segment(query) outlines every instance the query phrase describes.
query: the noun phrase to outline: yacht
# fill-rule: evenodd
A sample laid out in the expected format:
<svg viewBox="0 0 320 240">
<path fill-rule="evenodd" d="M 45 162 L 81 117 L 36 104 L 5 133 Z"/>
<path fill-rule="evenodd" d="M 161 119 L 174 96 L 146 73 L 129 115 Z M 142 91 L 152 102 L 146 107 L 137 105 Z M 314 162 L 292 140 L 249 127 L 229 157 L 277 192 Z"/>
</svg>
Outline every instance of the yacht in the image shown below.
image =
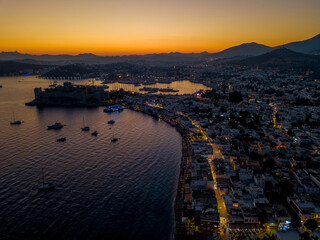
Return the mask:
<svg viewBox="0 0 320 240">
<path fill-rule="evenodd" d="M 47 128 L 50 129 L 55 129 L 55 130 L 63 128 L 64 124 L 63 126 L 60 122 L 56 122 L 56 123 L 52 125 L 48 125 Z"/>
<path fill-rule="evenodd" d="M 48 184 L 44 184 L 38 188 L 39 193 L 41 191 L 46 191 L 53 190 L 55 187 L 56 186 L 52 183 L 46 183 Z"/>
<path fill-rule="evenodd" d="M 23 122 L 19 120 L 17 121 L 10 122 L 10 125 L 19 125 Z"/>
<path fill-rule="evenodd" d="M 122 111 L 123 109 L 123 107 L 119 104 L 114 105 L 105 107 L 104 112 L 113 112 Z"/>
<path fill-rule="evenodd" d="M 84 127 L 81 128 L 81 131 L 89 131 L 90 129 L 90 127 L 89 126 L 85 126 L 85 122 L 84 117 L 83 118 L 83 125 Z"/>
<path fill-rule="evenodd" d="M 86 127 L 82 127 L 81 130 L 82 131 L 89 131 L 90 129 L 90 127 L 88 126 L 84 126 Z"/>
<path fill-rule="evenodd" d="M 99 132 L 95 131 L 91 133 L 91 135 L 96 136 L 99 134 L 97 133 Z"/>
<path fill-rule="evenodd" d="M 13 121 L 9 123 L 11 124 L 9 125 L 19 125 L 23 122 L 22 121 L 18 120 L 15 120 L 15 116 L 13 111 Z"/>
<path fill-rule="evenodd" d="M 44 177 L 44 173 L 42 168 L 42 176 L 43 174 L 42 179 L 42 187 L 41 185 L 38 189 L 39 193 L 41 191 L 49 191 L 54 189 L 55 187 L 56 186 L 52 183 L 45 183 Z"/>
<path fill-rule="evenodd" d="M 119 138 L 113 138 L 112 137 L 111 142 L 115 142 L 119 140 Z"/>
</svg>

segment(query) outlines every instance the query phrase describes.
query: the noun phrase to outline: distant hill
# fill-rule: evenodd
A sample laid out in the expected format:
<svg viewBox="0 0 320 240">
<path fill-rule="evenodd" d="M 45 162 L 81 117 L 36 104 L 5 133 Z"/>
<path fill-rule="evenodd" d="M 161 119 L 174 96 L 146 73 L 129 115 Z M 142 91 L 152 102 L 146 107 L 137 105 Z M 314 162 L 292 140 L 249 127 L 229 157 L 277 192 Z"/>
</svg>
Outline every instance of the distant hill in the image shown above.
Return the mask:
<svg viewBox="0 0 320 240">
<path fill-rule="evenodd" d="M 84 66 L 80 64 L 69 64 L 71 65 L 67 65 L 59 66 L 41 75 L 42 77 L 53 78 L 60 78 L 58 77 L 67 78 L 71 77 L 69 78 L 79 77 L 83 78 L 96 77 L 94 69 L 89 69 Z"/>
<path fill-rule="evenodd" d="M 212 57 L 219 59 L 225 58 L 246 57 L 258 56 L 276 49 L 282 48 L 284 47 L 293 51 L 301 53 L 310 54 L 319 54 L 320 50 L 320 34 L 312 38 L 302 41 L 289 43 L 282 46 L 271 47 L 264 45 L 256 43 L 247 43 L 236 46 L 229 48 L 217 53 L 211 54 Z"/>
<path fill-rule="evenodd" d="M 310 39 L 302 41 L 294 42 L 286 44 L 282 47 L 284 47 L 293 51 L 299 52 L 302 53 L 312 54 L 312 53 L 320 50 L 320 34 Z"/>
<path fill-rule="evenodd" d="M 7 61 L 9 60 L 29 63 L 32 60 L 38 62 L 36 63 L 41 63 L 57 65 L 64 65 L 77 63 L 98 64 L 104 64 L 124 62 L 132 63 L 136 64 L 138 63 L 155 65 L 160 64 L 176 65 L 188 63 L 196 63 L 203 62 L 210 54 L 206 52 L 200 53 L 195 53 L 185 54 L 177 52 L 155 54 L 137 55 L 111 56 L 98 56 L 90 53 L 75 55 L 76 56 L 68 55 L 37 55 L 23 54 L 16 52 L 2 52 L 0 55 L 0 60 Z"/>
<path fill-rule="evenodd" d="M 320 49 L 318 50 L 317 50 L 310 52 L 311 54 L 316 55 L 320 55 Z"/>
<path fill-rule="evenodd" d="M 19 74 L 28 71 L 28 72 L 32 71 L 31 72 L 47 67 L 46 65 L 42 65 L 34 64 L 23 63 L 12 61 L 0 61 L 0 76 L 10 75 L 15 74 Z"/>
<path fill-rule="evenodd" d="M 295 52 L 291 50 L 284 48 L 280 48 L 259 56 L 252 57 L 242 60 L 233 62 L 233 64 L 241 66 L 254 67 L 265 68 L 282 69 L 290 70 L 288 69 L 303 70 L 320 70 L 320 56 L 310 55 Z"/>
<path fill-rule="evenodd" d="M 247 57 L 260 55 L 268 52 L 272 50 L 272 48 L 265 45 L 259 44 L 253 42 L 251 43 L 246 43 L 233 47 L 226 49 L 218 53 L 212 54 L 213 57 L 218 58 L 226 58 L 243 57 Z"/>
<path fill-rule="evenodd" d="M 173 65 L 194 64 L 209 61 L 236 58 L 251 57 L 260 55 L 282 47 L 284 46 L 271 47 L 253 42 L 251 43 L 246 43 L 226 49 L 217 53 L 209 53 L 205 52 L 199 53 L 181 53 L 177 52 L 154 54 L 137 55 L 115 56 L 98 56 L 91 53 L 86 53 L 73 56 L 74 55 L 40 55 L 22 54 L 18 52 L 0 52 L 0 61 L 16 61 L 28 63 L 32 60 L 44 64 L 63 65 L 76 63 L 99 64 L 104 64 L 124 62 L 148 65 Z M 312 38 L 298 42 L 289 43 L 284 45 L 285 48 L 298 52 L 308 54 L 319 54 L 320 46 L 320 34 Z"/>
</svg>

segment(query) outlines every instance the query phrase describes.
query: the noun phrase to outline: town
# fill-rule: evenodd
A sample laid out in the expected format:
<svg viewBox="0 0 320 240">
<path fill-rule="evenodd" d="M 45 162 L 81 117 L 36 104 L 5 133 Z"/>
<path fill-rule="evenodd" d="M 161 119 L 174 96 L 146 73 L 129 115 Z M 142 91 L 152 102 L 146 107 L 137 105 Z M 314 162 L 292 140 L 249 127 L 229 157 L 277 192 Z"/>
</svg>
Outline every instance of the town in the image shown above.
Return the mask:
<svg viewBox="0 0 320 240">
<path fill-rule="evenodd" d="M 35 100 L 26 105 L 99 106 L 117 103 L 122 103 L 125 107 L 148 114 L 173 126 L 180 132 L 183 139 L 183 149 L 180 173 L 175 204 L 176 229 L 175 233 L 176 239 L 311 239 L 311 236 L 320 237 L 319 223 L 320 218 L 320 137 L 319 84 L 316 73 L 311 71 L 284 71 L 277 69 L 269 69 L 227 65 L 222 67 L 212 66 L 203 63 L 194 67 L 173 68 L 177 72 L 171 73 L 148 70 L 141 73 L 132 75 L 132 71 L 126 71 L 127 64 L 111 74 L 100 75 L 104 84 L 118 82 L 125 84 L 144 85 L 149 86 L 155 83 L 169 83 L 186 78 L 190 81 L 205 85 L 209 90 L 199 90 L 193 94 L 178 95 L 176 90 L 152 88 L 145 93 L 120 90 L 107 92 L 108 86 L 88 86 L 74 85 L 70 82 L 44 90 L 35 88 Z M 139 90 L 149 89 L 145 87 Z"/>
<path fill-rule="evenodd" d="M 320 231 L 314 231 L 318 228 L 320 217 L 320 130 L 319 89 L 318 80 L 308 73 L 304 74 L 283 73 L 274 70 L 246 69 L 228 68 L 229 78 L 221 78 L 211 82 L 202 81 L 213 90 L 200 91 L 192 95 L 171 95 L 153 94 L 129 96 L 125 97 L 123 102 L 132 109 L 151 115 L 176 127 L 183 137 L 183 154 L 175 207 L 176 219 L 176 239 L 308 239 L 312 236 L 319 237 Z"/>
<path fill-rule="evenodd" d="M 139 111 L 166 122 L 174 127 L 180 132 L 183 139 L 183 148 L 180 173 L 175 204 L 175 239 L 310 239 L 320 237 L 319 223 L 320 217 L 320 122 L 319 102 L 320 97 L 318 73 L 311 71 L 296 71 L 232 65 L 219 66 L 203 63 L 181 67 L 171 66 L 172 71 L 147 68 L 137 72 L 126 65 L 114 69 L 109 73 L 100 75 L 97 79 L 103 81 L 101 86 L 88 86 L 74 85 L 70 82 L 65 82 L 63 86 L 55 86 L 44 91 L 35 88 L 35 100 L 26 105 L 98 106 L 120 103 L 134 111 Z M 177 94 L 178 90 L 144 87 L 138 92 L 120 90 L 116 91 L 107 91 L 107 84 L 118 82 L 139 87 L 141 85 L 151 86 L 156 83 L 169 83 L 187 78 L 191 82 L 203 84 L 208 90 L 199 90 L 193 94 Z M 276 50 L 288 54 L 285 49 Z M 71 78 L 52 78 L 58 80 Z"/>
</svg>

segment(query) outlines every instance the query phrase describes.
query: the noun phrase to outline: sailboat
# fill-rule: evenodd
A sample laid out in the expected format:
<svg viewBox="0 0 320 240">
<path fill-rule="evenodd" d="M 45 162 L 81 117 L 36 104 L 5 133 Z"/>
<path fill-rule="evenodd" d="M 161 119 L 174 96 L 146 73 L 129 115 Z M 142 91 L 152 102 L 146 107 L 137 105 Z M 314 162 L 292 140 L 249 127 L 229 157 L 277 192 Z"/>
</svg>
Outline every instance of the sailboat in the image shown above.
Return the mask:
<svg viewBox="0 0 320 240">
<path fill-rule="evenodd" d="M 116 142 L 121 138 L 115 138 L 113 134 L 113 137 L 111 138 L 111 142 Z"/>
<path fill-rule="evenodd" d="M 42 179 L 42 187 L 41 185 L 38 189 L 39 193 L 41 191 L 49 191 L 54 189 L 55 187 L 56 186 L 52 183 L 45 183 L 44 177 L 44 173 L 42 168 L 42 176 L 43 174 Z"/>
<path fill-rule="evenodd" d="M 95 131 L 91 133 L 91 135 L 96 136 L 98 135 L 98 133 L 95 129 Z"/>
<path fill-rule="evenodd" d="M 52 125 L 48 125 L 47 128 L 49 129 L 53 129 L 57 130 L 62 128 L 64 128 L 62 127 L 66 125 L 62 125 L 58 120 L 56 123 Z"/>
<path fill-rule="evenodd" d="M 89 126 L 85 126 L 85 125 L 84 116 L 83 118 L 83 125 L 84 127 L 81 128 L 81 131 L 89 131 L 90 129 L 90 127 Z"/>
<path fill-rule="evenodd" d="M 18 120 L 16 122 L 14 113 L 13 111 L 13 121 L 9 123 L 11 124 L 9 125 L 19 125 L 23 122 L 22 121 Z"/>
</svg>

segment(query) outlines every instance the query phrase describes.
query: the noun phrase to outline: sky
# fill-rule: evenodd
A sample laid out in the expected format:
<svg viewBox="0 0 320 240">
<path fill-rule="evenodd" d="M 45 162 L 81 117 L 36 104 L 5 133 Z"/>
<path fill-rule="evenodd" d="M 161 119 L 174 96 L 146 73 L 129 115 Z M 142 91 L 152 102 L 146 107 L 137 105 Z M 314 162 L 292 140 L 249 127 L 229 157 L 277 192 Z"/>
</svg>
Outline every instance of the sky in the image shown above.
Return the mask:
<svg viewBox="0 0 320 240">
<path fill-rule="evenodd" d="M 114 55 L 137 54 L 169 52 L 216 52 L 242 43 L 256 42 L 270 46 L 276 46 L 290 42 L 308 39 L 320 33 L 320 0 L 0 0 L 0 51 L 18 51 L 23 53 L 42 54 L 67 54 L 92 53 L 99 55 Z"/>
</svg>

